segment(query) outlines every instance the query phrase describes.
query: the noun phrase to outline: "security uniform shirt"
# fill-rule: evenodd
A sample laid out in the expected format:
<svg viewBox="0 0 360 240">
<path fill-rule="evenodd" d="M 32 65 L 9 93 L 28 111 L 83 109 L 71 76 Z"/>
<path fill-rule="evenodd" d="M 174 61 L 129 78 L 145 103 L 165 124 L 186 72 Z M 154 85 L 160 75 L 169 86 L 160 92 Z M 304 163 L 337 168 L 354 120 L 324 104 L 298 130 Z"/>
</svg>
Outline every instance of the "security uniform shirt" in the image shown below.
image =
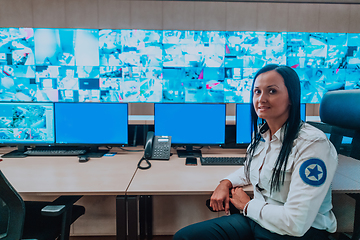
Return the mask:
<svg viewBox="0 0 360 240">
<path fill-rule="evenodd" d="M 266 229 L 281 235 L 302 236 L 312 227 L 332 233 L 336 231 L 336 219 L 332 211 L 331 194 L 331 183 L 334 176 L 338 161 L 337 153 L 334 147 L 323 132 L 308 124 L 304 123 L 301 128 L 297 137 L 294 141 L 293 147 L 288 159 L 285 175 L 284 184 L 280 186 L 280 190 L 270 193 L 271 179 L 275 164 L 282 146 L 284 127 L 280 128 L 273 136 L 270 142 L 270 131 L 268 130 L 261 134 L 262 138 L 255 150 L 250 169 L 250 183 L 246 179 L 243 167 L 225 178 L 231 181 L 234 188 L 235 187 L 247 185 L 251 183 L 254 188 L 254 197 L 247 205 L 246 215 Z"/>
</svg>

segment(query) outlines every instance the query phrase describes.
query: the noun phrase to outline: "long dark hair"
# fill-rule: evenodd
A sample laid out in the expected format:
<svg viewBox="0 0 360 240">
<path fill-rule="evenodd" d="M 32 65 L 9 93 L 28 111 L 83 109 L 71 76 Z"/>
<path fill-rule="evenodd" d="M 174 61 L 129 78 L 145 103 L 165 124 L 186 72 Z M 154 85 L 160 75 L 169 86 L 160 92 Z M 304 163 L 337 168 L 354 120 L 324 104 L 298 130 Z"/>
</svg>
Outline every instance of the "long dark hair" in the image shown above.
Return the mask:
<svg viewBox="0 0 360 240">
<path fill-rule="evenodd" d="M 268 64 L 257 72 L 254 78 L 251 91 L 251 119 L 253 130 L 253 136 L 247 153 L 248 159 L 245 170 L 247 178 L 250 179 L 250 166 L 255 150 L 261 140 L 260 129 L 259 131 L 260 126 L 266 124 L 265 119 L 259 119 L 255 111 L 253 104 L 253 94 L 255 81 L 258 76 L 263 73 L 274 70 L 281 75 L 284 80 L 285 85 L 287 89 L 290 102 L 290 107 L 289 116 L 284 125 L 284 136 L 282 146 L 274 167 L 274 171 L 271 178 L 271 192 L 280 190 L 280 183 L 282 186 L 285 176 L 285 171 L 289 155 L 292 149 L 294 141 L 298 135 L 302 123 L 300 115 L 300 106 L 301 90 L 299 77 L 293 69 L 287 66 L 272 64 Z"/>
</svg>

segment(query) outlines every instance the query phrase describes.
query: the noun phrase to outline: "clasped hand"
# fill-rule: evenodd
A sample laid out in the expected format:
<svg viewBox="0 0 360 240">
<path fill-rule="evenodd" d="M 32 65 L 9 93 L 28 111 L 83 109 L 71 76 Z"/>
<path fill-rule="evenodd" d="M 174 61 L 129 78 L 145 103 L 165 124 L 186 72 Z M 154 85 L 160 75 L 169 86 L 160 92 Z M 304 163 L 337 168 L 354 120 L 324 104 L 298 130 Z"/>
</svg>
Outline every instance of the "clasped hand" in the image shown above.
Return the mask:
<svg viewBox="0 0 360 240">
<path fill-rule="evenodd" d="M 229 214 L 229 200 L 238 210 L 243 210 L 247 203 L 251 200 L 249 196 L 245 193 L 242 187 L 238 187 L 232 188 L 231 182 L 229 185 L 229 182 L 225 180 L 220 183 L 215 190 L 212 195 L 210 199 L 210 208 L 211 206 L 214 211 L 225 211 L 226 214 Z M 231 193 L 232 197 L 230 198 L 229 190 L 231 189 Z"/>
</svg>

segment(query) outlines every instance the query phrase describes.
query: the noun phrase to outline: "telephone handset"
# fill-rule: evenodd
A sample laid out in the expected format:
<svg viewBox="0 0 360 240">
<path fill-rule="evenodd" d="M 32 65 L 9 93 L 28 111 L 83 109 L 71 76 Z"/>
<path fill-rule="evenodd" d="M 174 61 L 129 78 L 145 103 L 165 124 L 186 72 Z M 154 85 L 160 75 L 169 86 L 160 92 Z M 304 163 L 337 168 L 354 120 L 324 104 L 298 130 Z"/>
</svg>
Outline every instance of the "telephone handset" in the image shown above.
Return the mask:
<svg viewBox="0 0 360 240">
<path fill-rule="evenodd" d="M 169 160 L 170 156 L 171 144 L 171 136 L 155 136 L 153 131 L 149 131 L 147 135 L 144 152 L 144 156 L 140 160 L 138 164 L 138 168 L 141 169 L 148 169 L 151 167 L 151 163 L 148 161 L 152 159 L 161 160 Z M 147 164 L 147 166 L 141 166 L 141 162 L 145 160 Z"/>
<path fill-rule="evenodd" d="M 144 153 L 144 158 L 149 159 L 163 160 L 167 160 L 170 158 L 171 142 L 171 136 L 155 136 L 153 131 L 149 131 L 147 135 L 147 136 Z"/>
</svg>

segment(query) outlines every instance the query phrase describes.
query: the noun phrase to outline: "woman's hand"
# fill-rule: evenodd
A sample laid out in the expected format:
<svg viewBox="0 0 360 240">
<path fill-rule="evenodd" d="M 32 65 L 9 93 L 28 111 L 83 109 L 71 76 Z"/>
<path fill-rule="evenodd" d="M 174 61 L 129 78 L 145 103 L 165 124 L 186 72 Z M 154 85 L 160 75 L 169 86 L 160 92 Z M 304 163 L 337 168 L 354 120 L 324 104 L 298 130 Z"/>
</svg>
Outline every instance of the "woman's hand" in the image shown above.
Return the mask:
<svg viewBox="0 0 360 240">
<path fill-rule="evenodd" d="M 249 201 L 251 200 L 249 196 L 244 192 L 243 188 L 239 187 L 240 188 L 235 188 L 231 189 L 232 197 L 233 198 L 230 198 L 231 203 L 238 209 L 240 210 L 244 210 L 244 208 Z"/>
<path fill-rule="evenodd" d="M 229 189 L 233 188 L 232 187 L 232 183 L 228 180 L 222 180 L 218 186 L 217 186 L 210 199 L 210 207 L 215 211 L 224 211 L 225 209 L 225 213 L 228 214 L 229 212 Z"/>
</svg>

